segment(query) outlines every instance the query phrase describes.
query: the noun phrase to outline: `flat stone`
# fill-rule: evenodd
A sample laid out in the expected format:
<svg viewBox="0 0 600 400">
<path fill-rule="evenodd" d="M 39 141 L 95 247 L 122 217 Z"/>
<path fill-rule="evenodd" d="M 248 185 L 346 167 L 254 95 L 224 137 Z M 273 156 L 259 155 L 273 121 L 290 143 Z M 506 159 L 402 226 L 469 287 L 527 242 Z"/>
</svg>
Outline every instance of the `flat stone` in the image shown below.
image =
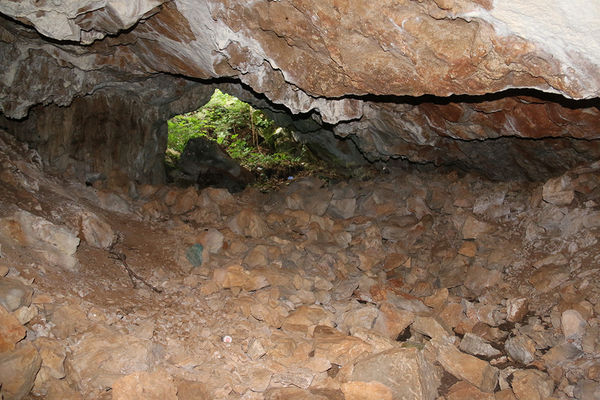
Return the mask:
<svg viewBox="0 0 600 400">
<path fill-rule="evenodd" d="M 440 383 L 440 377 L 436 374 L 435 369 L 425 358 L 420 350 L 416 348 L 395 348 L 368 357 L 356 363 L 350 377 L 350 382 L 378 382 L 391 390 L 393 399 L 418 400 L 433 400 L 437 398 L 437 394 Z"/>
<path fill-rule="evenodd" d="M 213 400 L 209 393 L 206 384 L 199 382 L 175 378 L 175 382 L 177 387 L 177 394 L 178 400 Z"/>
<path fill-rule="evenodd" d="M 13 350 L 0 353 L 0 396 L 7 400 L 19 400 L 24 398 L 31 390 L 34 384 L 35 378 L 41 366 L 42 360 L 36 348 L 30 343 L 25 343 Z"/>
<path fill-rule="evenodd" d="M 144 371 L 135 372 L 131 374 L 122 377 L 115 381 L 112 387 L 112 400 L 178 400 L 177 392 L 177 388 L 172 377 L 164 370 L 159 369 L 151 373 Z"/>
<path fill-rule="evenodd" d="M 526 336 L 518 334 L 517 336 L 509 338 L 505 343 L 505 349 L 512 359 L 526 365 L 530 363 L 534 360 L 535 356 L 535 342 Z"/>
<path fill-rule="evenodd" d="M 528 369 L 526 370 L 519 370 L 513 373 L 512 387 L 514 393 L 518 400 L 543 400 L 549 398 L 554 391 L 554 384 L 551 378 L 546 374 L 537 370 Z"/>
<path fill-rule="evenodd" d="M 378 316 L 373 326 L 373 330 L 380 333 L 384 336 L 393 340 L 397 338 L 399 334 L 403 332 L 408 326 L 414 322 L 415 318 L 415 314 L 410 311 L 400 309 L 396 307 L 388 302 L 383 302 L 380 307 Z"/>
<path fill-rule="evenodd" d="M 453 345 L 448 343 L 431 341 L 437 351 L 437 360 L 445 370 L 459 379 L 467 381 L 482 391 L 492 393 L 497 384 L 499 371 L 487 362 L 470 355 L 461 352 Z"/>
<path fill-rule="evenodd" d="M 278 373 L 273 374 L 270 381 L 272 387 L 285 387 L 294 386 L 300 388 L 305 389 L 309 388 L 315 376 L 315 372 L 308 369 L 302 368 L 292 368 L 284 372 Z M 270 384 L 267 380 L 265 388 Z"/>
<path fill-rule="evenodd" d="M 341 385 L 345 400 L 392 400 L 394 399 L 392 391 L 388 386 L 376 381 L 367 382 L 355 381 L 349 381 L 351 382 L 346 382 Z"/>
<path fill-rule="evenodd" d="M 255 291 L 270 285 L 270 284 L 264 275 L 257 271 L 249 271 L 245 269 L 240 265 L 231 265 L 225 268 L 216 269 L 213 274 L 213 278 L 214 282 L 221 287 L 226 289 L 229 288 L 240 288 L 249 291 Z"/>
<path fill-rule="evenodd" d="M 554 290 L 569 279 L 568 267 L 560 265 L 547 265 L 539 268 L 537 271 L 533 273 L 529 279 L 529 281 L 535 288 L 538 292 L 545 293 Z"/>
<path fill-rule="evenodd" d="M 464 381 L 460 381 L 453 385 L 448 389 L 448 393 L 445 395 L 446 400 L 496 400 L 496 399 L 493 393 L 488 393 L 480 391 L 478 388 Z"/>
<path fill-rule="evenodd" d="M 273 388 L 267 390 L 264 394 L 264 400 L 328 400 L 328 397 L 318 394 L 314 394 L 307 390 L 298 388 Z"/>
<path fill-rule="evenodd" d="M 416 316 L 414 323 L 410 326 L 413 330 L 424 335 L 428 336 L 433 339 L 438 339 L 442 340 L 446 338 L 454 336 L 453 332 L 437 317 L 420 316 Z"/>
<path fill-rule="evenodd" d="M 481 221 L 470 215 L 469 215 L 466 220 L 462 228 L 462 235 L 463 239 L 477 239 L 482 237 L 493 230 L 493 226 L 485 222 Z"/>
<path fill-rule="evenodd" d="M 372 348 L 369 344 L 358 338 L 345 335 L 339 331 L 333 328 L 319 325 L 314 329 L 314 357 L 327 359 L 331 363 L 343 366 L 353 362 L 359 357 L 366 353 L 370 353 Z"/>
<path fill-rule="evenodd" d="M 317 305 L 310 306 L 302 305 L 292 312 L 286 317 L 283 325 L 284 329 L 288 329 L 295 330 L 299 329 L 305 331 L 310 326 L 319 325 L 330 326 L 334 326 L 334 315 L 330 312 Z"/>
<path fill-rule="evenodd" d="M 19 322 L 15 316 L 10 313 L 2 306 L 0 306 L 0 353 L 13 350 L 15 348 L 15 344 L 21 340 L 26 336 L 26 328 Z"/>
<path fill-rule="evenodd" d="M 0 278 L 0 304 L 10 312 L 14 311 L 21 307 L 31 305 L 33 293 L 33 288 L 24 284 L 24 283 L 17 279 L 9 278 Z"/>
<path fill-rule="evenodd" d="M 459 346 L 460 350 L 464 352 L 475 356 L 492 357 L 499 357 L 502 353 L 498 350 L 493 347 L 487 342 L 482 338 L 474 334 L 470 333 L 466 333 L 463 337 L 461 341 Z"/>
</svg>

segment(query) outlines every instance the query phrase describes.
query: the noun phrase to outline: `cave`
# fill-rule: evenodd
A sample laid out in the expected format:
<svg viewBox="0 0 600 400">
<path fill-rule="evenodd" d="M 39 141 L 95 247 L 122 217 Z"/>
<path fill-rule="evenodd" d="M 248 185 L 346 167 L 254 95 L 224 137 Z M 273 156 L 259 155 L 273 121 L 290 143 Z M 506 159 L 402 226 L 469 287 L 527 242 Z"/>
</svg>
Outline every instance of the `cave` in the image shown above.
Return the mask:
<svg viewBox="0 0 600 400">
<path fill-rule="evenodd" d="M 596 1 L 488 0 L 311 1 L 305 0 L 111 0 L 45 1 L 7 0 L 0 3 L 0 399 L 328 400 L 599 399 L 600 393 L 600 7 Z M 293 176 L 267 191 L 249 184 L 235 191 L 220 183 L 176 185 L 168 179 L 165 163 L 169 118 L 200 109 L 217 89 L 252 105 L 288 131 L 336 174 Z"/>
</svg>

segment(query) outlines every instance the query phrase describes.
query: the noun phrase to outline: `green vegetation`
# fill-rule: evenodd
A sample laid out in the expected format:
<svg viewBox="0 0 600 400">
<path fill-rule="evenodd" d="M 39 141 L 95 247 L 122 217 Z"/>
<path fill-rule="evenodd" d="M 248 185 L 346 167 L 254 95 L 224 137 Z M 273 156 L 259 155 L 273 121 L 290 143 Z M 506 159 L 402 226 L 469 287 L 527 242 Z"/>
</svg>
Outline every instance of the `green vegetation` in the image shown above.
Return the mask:
<svg viewBox="0 0 600 400">
<path fill-rule="evenodd" d="M 248 104 L 217 89 L 209 102 L 197 111 L 177 116 L 168 121 L 168 144 L 166 162 L 169 167 L 174 168 L 181 153 L 190 138 L 204 136 L 219 143 L 229 155 L 255 174 L 260 184 L 272 179 L 286 178 L 306 169 L 317 168 L 314 160 L 307 148 L 294 140 L 290 132 L 277 126 L 260 111 L 253 108 Z"/>
</svg>

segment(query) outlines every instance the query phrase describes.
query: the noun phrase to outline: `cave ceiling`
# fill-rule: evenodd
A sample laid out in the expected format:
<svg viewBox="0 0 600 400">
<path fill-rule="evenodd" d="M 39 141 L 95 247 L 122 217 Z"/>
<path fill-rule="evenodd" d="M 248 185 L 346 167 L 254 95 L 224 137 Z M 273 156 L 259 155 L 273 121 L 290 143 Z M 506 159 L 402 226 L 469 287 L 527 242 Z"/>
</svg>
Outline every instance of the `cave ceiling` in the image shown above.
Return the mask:
<svg viewBox="0 0 600 400">
<path fill-rule="evenodd" d="M 403 0 L 387 1 L 301 0 L 261 1 L 135 0 L 7 1 L 0 2 L 0 70 L 0 109 L 6 120 L 24 120 L 48 107 L 67 107 L 83 98 L 113 91 L 137 99 L 136 109 L 157 107 L 161 109 L 143 117 L 162 121 L 177 112 L 189 111 L 206 101 L 206 96 L 188 98 L 199 90 L 194 86 L 221 87 L 268 111 L 347 164 L 401 158 L 420 163 L 453 164 L 486 172 L 493 166 L 495 179 L 519 173 L 533 180 L 600 156 L 600 100 L 600 3 L 593 0 L 559 1 L 525 0 Z M 151 151 L 160 151 L 161 131 L 147 138 L 159 144 Z"/>
</svg>

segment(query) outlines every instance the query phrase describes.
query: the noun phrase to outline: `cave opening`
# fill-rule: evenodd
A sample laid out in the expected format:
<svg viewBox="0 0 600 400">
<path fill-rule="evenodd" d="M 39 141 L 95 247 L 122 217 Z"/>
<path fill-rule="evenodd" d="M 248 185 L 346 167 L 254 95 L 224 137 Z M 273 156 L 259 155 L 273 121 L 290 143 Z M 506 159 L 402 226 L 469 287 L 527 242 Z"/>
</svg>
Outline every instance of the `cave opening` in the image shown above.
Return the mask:
<svg viewBox="0 0 600 400">
<path fill-rule="evenodd" d="M 172 117 L 167 121 L 168 131 L 167 148 L 165 154 L 165 166 L 167 173 L 167 182 L 183 186 L 195 185 L 199 188 L 211 186 L 241 189 L 248 183 L 263 189 L 276 187 L 283 182 L 318 171 L 321 164 L 305 144 L 298 142 L 292 130 L 278 126 L 274 120 L 258 109 L 232 95 L 226 93 L 217 88 L 211 96 L 209 101 L 197 110 Z M 232 179 L 239 181 L 238 186 L 225 182 Z"/>
</svg>

